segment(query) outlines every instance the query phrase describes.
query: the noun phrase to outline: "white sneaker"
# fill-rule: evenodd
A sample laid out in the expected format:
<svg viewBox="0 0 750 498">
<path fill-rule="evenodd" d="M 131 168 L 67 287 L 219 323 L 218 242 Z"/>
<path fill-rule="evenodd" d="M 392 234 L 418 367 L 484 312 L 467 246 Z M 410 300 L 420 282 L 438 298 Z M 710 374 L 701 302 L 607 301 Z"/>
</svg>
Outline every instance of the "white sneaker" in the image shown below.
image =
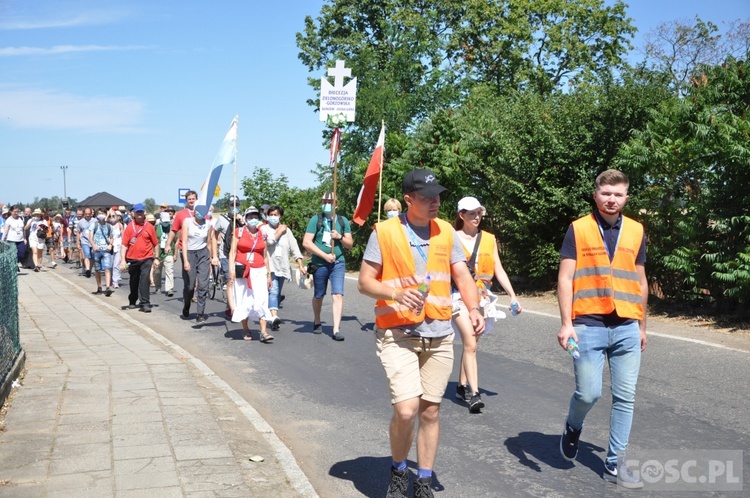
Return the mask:
<svg viewBox="0 0 750 498">
<path fill-rule="evenodd" d="M 56 262 L 52 262 L 51 266 L 50 267 L 54 269 L 55 267 L 56 269 L 57 264 Z"/>
</svg>

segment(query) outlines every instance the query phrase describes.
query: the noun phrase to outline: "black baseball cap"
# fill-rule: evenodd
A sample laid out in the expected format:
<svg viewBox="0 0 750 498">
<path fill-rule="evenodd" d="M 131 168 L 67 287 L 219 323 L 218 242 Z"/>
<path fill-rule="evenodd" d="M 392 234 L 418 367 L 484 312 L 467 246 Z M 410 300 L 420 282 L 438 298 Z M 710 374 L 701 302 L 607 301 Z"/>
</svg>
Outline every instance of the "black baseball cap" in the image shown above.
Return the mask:
<svg viewBox="0 0 750 498">
<path fill-rule="evenodd" d="M 402 192 L 405 194 L 416 192 L 425 197 L 430 198 L 434 197 L 448 190 L 438 183 L 436 175 L 431 171 L 424 169 L 415 169 L 406 174 L 402 183 Z"/>
</svg>

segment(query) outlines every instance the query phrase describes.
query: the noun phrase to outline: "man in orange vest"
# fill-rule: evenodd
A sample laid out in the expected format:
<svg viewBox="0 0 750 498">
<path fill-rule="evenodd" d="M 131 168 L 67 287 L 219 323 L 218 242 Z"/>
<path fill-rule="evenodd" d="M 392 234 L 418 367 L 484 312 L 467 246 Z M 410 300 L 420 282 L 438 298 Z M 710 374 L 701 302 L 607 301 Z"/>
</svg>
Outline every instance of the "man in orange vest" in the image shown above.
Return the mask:
<svg viewBox="0 0 750 498">
<path fill-rule="evenodd" d="M 628 488 L 641 488 L 644 484 L 624 463 L 624 453 L 628 443 L 632 423 L 635 394 L 641 355 L 647 344 L 646 317 L 648 286 L 645 272 L 646 248 L 643 225 L 621 214 L 628 199 L 629 180 L 621 171 L 610 169 L 597 176 L 594 197 L 596 211 L 575 221 L 568 228 L 562 247 L 558 281 L 558 296 L 562 325 L 557 336 L 560 346 L 567 350 L 573 349 L 571 339 L 577 343 L 579 357 L 573 360 L 576 384 L 560 445 L 561 453 L 566 460 L 573 461 L 577 454 L 580 435 L 586 415 L 601 396 L 603 366 L 606 358 L 610 367 L 612 399 L 609 446 L 605 462 L 604 477 Z"/>
<path fill-rule="evenodd" d="M 439 435 L 439 407 L 453 367 L 453 332 L 451 324 L 452 306 L 450 290 L 452 277 L 470 311 L 469 316 L 476 335 L 484 333 L 484 320 L 478 305 L 477 288 L 466 264 L 466 258 L 458 237 L 450 224 L 437 218 L 441 195 L 445 190 L 429 170 L 417 169 L 410 172 L 404 177 L 402 186 L 407 212 L 377 224 L 369 239 L 359 277 L 358 288 L 361 293 L 378 300 L 375 307 L 377 353 L 385 370 L 391 393 L 393 415 L 390 425 L 390 441 L 393 461 L 387 497 L 395 498 L 406 497 L 410 477 L 406 462 L 413 441 L 415 421 L 419 420 L 417 435 L 417 454 L 418 472 L 414 487 L 414 497 L 432 497 L 431 482 Z"/>
</svg>

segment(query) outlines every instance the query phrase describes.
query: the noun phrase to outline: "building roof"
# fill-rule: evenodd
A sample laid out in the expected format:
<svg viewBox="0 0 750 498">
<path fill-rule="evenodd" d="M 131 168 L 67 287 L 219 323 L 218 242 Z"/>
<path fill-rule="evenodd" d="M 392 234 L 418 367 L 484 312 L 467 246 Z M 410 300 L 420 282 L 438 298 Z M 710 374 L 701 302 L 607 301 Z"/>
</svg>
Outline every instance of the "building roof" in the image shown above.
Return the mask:
<svg viewBox="0 0 750 498">
<path fill-rule="evenodd" d="M 107 208 L 123 205 L 129 210 L 133 204 L 126 201 L 106 192 L 99 192 L 83 200 L 77 202 L 77 206 L 84 207 L 98 208 L 100 207 Z"/>
</svg>

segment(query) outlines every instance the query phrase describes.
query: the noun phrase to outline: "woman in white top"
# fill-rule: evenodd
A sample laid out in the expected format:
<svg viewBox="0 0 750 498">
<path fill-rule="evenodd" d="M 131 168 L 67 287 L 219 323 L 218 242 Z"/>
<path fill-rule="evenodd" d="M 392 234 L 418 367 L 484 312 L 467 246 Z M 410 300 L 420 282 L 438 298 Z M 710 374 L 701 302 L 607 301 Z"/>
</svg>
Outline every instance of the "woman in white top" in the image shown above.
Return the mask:
<svg viewBox="0 0 750 498">
<path fill-rule="evenodd" d="M 291 279 L 290 255 L 296 262 L 302 279 L 306 273 L 298 243 L 290 229 L 280 221 L 284 211 L 281 206 L 270 206 L 267 211 L 267 224 L 261 227 L 266 237 L 266 244 L 268 256 L 270 262 L 271 284 L 268 300 L 268 307 L 273 317 L 271 324 L 271 330 L 278 330 L 281 322 L 278 312 L 284 282 Z"/>
<path fill-rule="evenodd" d="M 203 215 L 197 208 L 193 216 L 184 220 L 181 230 L 181 235 L 183 267 L 188 277 L 184 283 L 183 296 L 183 309 L 182 316 L 188 319 L 193 296 L 196 291 L 196 280 L 197 282 L 197 323 L 202 323 L 206 321 L 205 306 L 208 290 L 210 270 L 210 264 L 219 265 L 218 257 L 211 259 L 210 254 L 215 254 L 215 250 L 209 251 L 208 243 L 213 243 L 209 237 L 209 227 Z"/>
<path fill-rule="evenodd" d="M 122 219 L 122 215 L 117 210 L 111 210 L 108 215 L 108 221 L 112 227 L 113 239 L 113 258 L 112 281 L 112 287 L 116 289 L 119 288 L 119 281 L 121 277 L 120 266 L 123 228 Z"/>
<path fill-rule="evenodd" d="M 28 244 L 32 252 L 33 263 L 35 272 L 39 272 L 41 269 L 43 258 L 43 253 L 46 246 L 46 241 L 47 223 L 43 220 L 41 210 L 38 208 L 32 212 L 32 216 L 27 222 L 23 230 L 29 230 Z M 38 235 L 40 233 L 45 236 L 41 240 Z"/>
<path fill-rule="evenodd" d="M 19 215 L 19 210 L 17 206 L 11 206 L 10 211 L 10 216 L 6 221 L 3 227 L 2 239 L 10 243 L 14 243 L 16 246 L 18 263 L 22 263 L 26 256 L 26 246 L 24 236 L 24 221 Z M 20 273 L 20 268 L 18 270 Z"/>
<path fill-rule="evenodd" d="M 459 202 L 454 227 L 463 247 L 478 287 L 482 312 L 486 315 L 487 307 L 494 306 L 496 299 L 490 292 L 493 276 L 509 296 L 511 301 L 516 303 L 519 314 L 522 310 L 507 274 L 501 263 L 494 235 L 478 228 L 486 210 L 475 197 L 464 197 Z M 479 392 L 477 360 L 476 356 L 477 344 L 480 336 L 475 336 L 466 307 L 460 299 L 454 302 L 458 309 L 454 310 L 453 321 L 460 333 L 463 345 L 456 396 L 469 402 L 469 412 L 478 414 L 485 405 Z M 489 332 L 489 326 L 484 332 Z"/>
</svg>

